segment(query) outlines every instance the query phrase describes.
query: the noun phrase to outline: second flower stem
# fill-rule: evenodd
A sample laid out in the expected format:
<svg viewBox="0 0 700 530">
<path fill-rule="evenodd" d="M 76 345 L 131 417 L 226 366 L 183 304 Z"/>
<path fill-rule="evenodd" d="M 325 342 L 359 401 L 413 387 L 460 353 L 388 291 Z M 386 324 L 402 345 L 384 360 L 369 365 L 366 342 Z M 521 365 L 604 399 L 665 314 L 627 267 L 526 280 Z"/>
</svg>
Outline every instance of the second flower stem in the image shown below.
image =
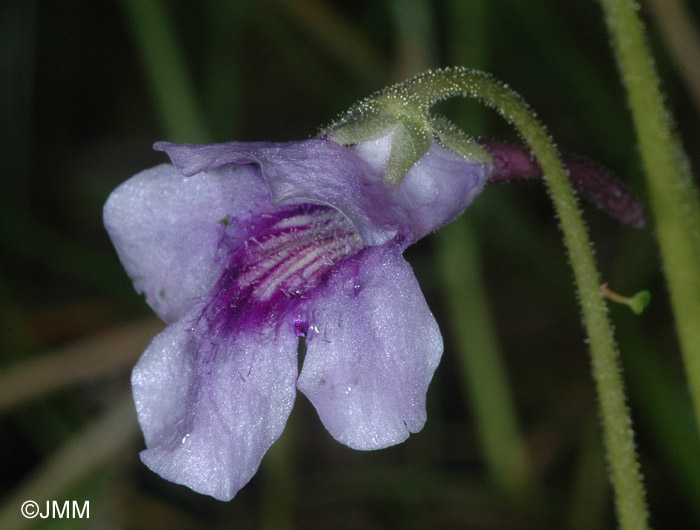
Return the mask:
<svg viewBox="0 0 700 530">
<path fill-rule="evenodd" d="M 638 139 L 640 152 L 647 180 L 650 201 L 681 348 L 695 410 L 697 426 L 700 427 L 700 307 L 700 200 L 692 179 L 687 159 L 680 146 L 664 103 L 651 55 L 645 40 L 644 28 L 637 12 L 639 6 L 632 0 L 600 0 L 627 93 Z"/>
</svg>

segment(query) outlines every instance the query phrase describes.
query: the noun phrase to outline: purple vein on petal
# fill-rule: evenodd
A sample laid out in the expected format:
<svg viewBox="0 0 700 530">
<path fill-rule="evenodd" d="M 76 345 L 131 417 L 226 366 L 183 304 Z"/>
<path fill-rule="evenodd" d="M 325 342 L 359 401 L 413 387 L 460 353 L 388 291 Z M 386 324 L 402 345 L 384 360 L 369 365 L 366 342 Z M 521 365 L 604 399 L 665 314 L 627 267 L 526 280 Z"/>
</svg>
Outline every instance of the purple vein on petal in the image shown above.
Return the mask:
<svg viewBox="0 0 700 530">
<path fill-rule="evenodd" d="M 605 167 L 593 161 L 577 155 L 563 155 L 563 161 L 574 189 L 584 197 L 620 221 L 633 227 L 641 229 L 646 223 L 643 205 L 630 189 Z M 527 148 L 495 141 L 480 139 L 479 141 L 489 152 L 493 158 L 494 169 L 487 183 L 494 183 L 518 179 L 543 177 L 542 171 L 531 155 Z"/>
</svg>

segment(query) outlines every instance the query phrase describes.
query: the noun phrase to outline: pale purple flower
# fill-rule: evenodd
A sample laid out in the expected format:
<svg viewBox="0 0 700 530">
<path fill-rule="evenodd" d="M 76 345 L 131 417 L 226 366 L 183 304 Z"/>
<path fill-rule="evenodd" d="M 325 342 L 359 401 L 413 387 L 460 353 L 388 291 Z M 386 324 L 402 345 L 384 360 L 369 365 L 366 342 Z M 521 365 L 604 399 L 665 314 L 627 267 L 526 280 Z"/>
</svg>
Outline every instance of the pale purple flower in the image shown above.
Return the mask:
<svg viewBox="0 0 700 530">
<path fill-rule="evenodd" d="M 443 350 L 441 335 L 411 269 L 401 254 L 409 245 L 460 215 L 488 181 L 542 176 L 526 149 L 493 142 L 483 142 L 493 159 L 469 160 L 436 143 L 413 165 L 401 183 L 390 187 L 383 180 L 391 149 L 391 134 L 346 148 L 326 138 L 284 143 L 231 143 L 204 145 L 157 143 L 155 148 L 166 152 L 173 162 L 138 173 L 113 192 L 104 208 L 105 225 L 135 286 L 168 327 L 152 341 L 131 374 L 134 398 L 147 449 L 140 454 L 144 463 L 162 477 L 222 500 L 229 500 L 253 477 L 266 451 L 282 432 L 298 389 L 310 399 L 331 436 L 351 448 L 369 450 L 395 445 L 421 429 L 426 419 L 426 391 Z M 567 161 L 574 186 L 609 212 L 635 227 L 644 223 L 643 208 L 630 192 L 600 166 L 578 158 Z M 306 341 L 306 354 L 299 374 L 297 354 L 300 337 Z"/>
<path fill-rule="evenodd" d="M 114 191 L 104 209 L 105 224 L 127 271 L 154 311 L 170 325 L 155 338 L 133 370 L 132 381 L 137 412 L 148 448 L 140 454 L 143 462 L 160 476 L 222 500 L 229 500 L 252 478 L 269 446 L 280 436 L 294 402 L 297 389 L 309 397 L 330 435 L 351 448 L 369 450 L 395 445 L 424 427 L 426 392 L 443 350 L 441 336 L 412 271 L 401 255 L 407 246 L 458 216 L 482 189 L 489 176 L 492 164 L 463 158 L 436 142 L 395 188 L 382 182 L 390 148 L 390 136 L 347 148 L 324 138 L 285 143 L 231 143 L 208 145 L 155 144 L 173 161 L 137 174 Z M 307 351 L 299 374 L 297 351 L 300 336 L 305 338 Z"/>
</svg>

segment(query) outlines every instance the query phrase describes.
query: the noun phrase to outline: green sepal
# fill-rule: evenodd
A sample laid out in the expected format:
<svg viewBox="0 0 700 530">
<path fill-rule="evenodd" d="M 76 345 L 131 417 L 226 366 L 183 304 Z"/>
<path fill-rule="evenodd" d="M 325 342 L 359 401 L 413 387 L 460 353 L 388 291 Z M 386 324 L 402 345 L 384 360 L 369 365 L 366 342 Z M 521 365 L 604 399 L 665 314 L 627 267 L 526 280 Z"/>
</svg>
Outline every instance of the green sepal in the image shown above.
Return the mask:
<svg viewBox="0 0 700 530">
<path fill-rule="evenodd" d="M 390 156 L 384 176 L 384 182 L 392 186 L 400 184 L 403 179 L 411 168 L 428 150 L 432 144 L 432 136 L 431 131 L 425 131 L 406 124 L 399 122 L 393 133 Z"/>
<path fill-rule="evenodd" d="M 397 85 L 363 100 L 359 102 L 321 132 L 337 143 L 350 145 L 382 137 L 393 130 L 391 150 L 384 178 L 386 184 L 392 186 L 400 184 L 408 172 L 430 148 L 435 141 L 464 157 L 486 163 L 492 159 L 486 150 L 443 117 L 430 115 L 429 107 L 407 92 L 407 86 Z"/>
<path fill-rule="evenodd" d="M 446 118 L 440 115 L 434 115 L 431 120 L 432 128 L 440 144 L 452 150 L 467 159 L 473 160 L 484 163 L 490 163 L 492 158 L 488 151 L 473 138 L 466 134 Z"/>
</svg>

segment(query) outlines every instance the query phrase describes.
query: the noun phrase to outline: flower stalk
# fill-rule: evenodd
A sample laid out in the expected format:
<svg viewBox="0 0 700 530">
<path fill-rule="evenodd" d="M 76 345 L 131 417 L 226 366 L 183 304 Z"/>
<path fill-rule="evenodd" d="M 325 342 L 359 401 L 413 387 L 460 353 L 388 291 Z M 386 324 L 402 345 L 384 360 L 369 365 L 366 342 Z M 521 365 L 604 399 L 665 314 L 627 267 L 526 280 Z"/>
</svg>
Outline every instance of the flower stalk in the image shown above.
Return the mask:
<svg viewBox="0 0 700 530">
<path fill-rule="evenodd" d="M 409 99 L 426 110 L 439 101 L 459 95 L 478 98 L 496 109 L 505 119 L 516 127 L 533 152 L 542 169 L 563 233 L 581 303 L 583 320 L 589 339 L 593 373 L 600 402 L 605 442 L 610 462 L 611 478 L 616 496 L 618 516 L 622 529 L 647 529 L 647 513 L 641 475 L 637 461 L 630 417 L 627 410 L 622 378 L 618 360 L 619 356 L 608 317 L 591 245 L 571 186 L 556 150 L 544 127 L 520 96 L 488 74 L 463 68 L 455 68 L 436 71 L 415 77 L 397 88 Z"/>
<path fill-rule="evenodd" d="M 700 416 L 700 328 L 697 324 L 700 318 L 700 204 L 697 191 L 693 184 L 687 159 L 680 146 L 672 127 L 671 120 L 664 104 L 651 54 L 645 41 L 644 30 L 637 12 L 637 3 L 632 0 L 601 0 L 612 42 L 625 85 L 639 143 L 659 245 L 669 289 L 672 306 L 698 425 Z"/>
</svg>

